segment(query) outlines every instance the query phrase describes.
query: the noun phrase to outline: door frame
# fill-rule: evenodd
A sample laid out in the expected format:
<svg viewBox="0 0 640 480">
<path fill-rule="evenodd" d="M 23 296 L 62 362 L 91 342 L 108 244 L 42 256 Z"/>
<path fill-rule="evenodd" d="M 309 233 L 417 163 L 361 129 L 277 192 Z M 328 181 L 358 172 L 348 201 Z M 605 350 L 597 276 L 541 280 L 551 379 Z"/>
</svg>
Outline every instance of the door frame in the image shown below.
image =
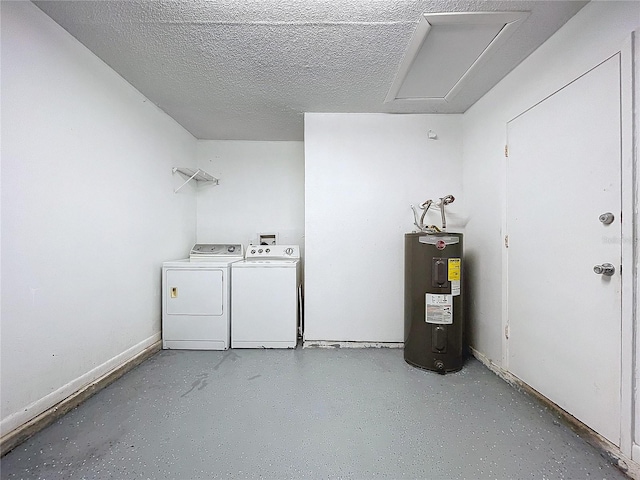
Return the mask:
<svg viewBox="0 0 640 480">
<path fill-rule="evenodd" d="M 619 449 L 626 456 L 640 462 L 640 445 L 634 444 L 634 431 L 640 432 L 640 414 L 634 415 L 635 404 L 640 404 L 640 392 L 636 403 L 634 392 L 636 384 L 640 385 L 640 355 L 635 355 L 636 345 L 640 345 L 640 333 L 636 327 L 636 319 L 640 316 L 638 270 L 640 251 L 637 240 L 640 233 L 637 223 L 638 193 L 640 189 L 640 182 L 636 170 L 634 139 L 633 108 L 633 74 L 634 38 L 631 34 L 620 48 L 603 57 L 600 61 L 557 88 L 507 121 L 505 125 L 505 146 L 507 145 L 509 123 L 614 55 L 620 54 L 621 102 L 621 204 L 622 213 L 621 238 L 622 267 L 621 290 L 621 340 L 620 445 Z M 502 366 L 507 372 L 512 373 L 509 365 L 508 270 L 507 189 L 508 177 L 507 148 L 501 162 L 502 204 L 502 219 L 501 223 L 503 244 L 502 251 L 502 301 L 501 307 L 502 325 Z"/>
</svg>

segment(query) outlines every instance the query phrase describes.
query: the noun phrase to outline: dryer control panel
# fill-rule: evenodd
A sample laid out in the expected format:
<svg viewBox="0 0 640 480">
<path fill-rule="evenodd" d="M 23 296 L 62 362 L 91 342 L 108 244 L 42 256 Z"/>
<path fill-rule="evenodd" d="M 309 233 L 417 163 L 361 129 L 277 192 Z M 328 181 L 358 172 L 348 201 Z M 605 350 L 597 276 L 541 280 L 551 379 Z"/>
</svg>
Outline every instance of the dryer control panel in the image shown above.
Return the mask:
<svg viewBox="0 0 640 480">
<path fill-rule="evenodd" d="M 198 260 L 234 257 L 243 257 L 244 253 L 242 244 L 195 244 L 191 250 L 190 255 L 190 259 L 194 260 L 194 259 Z"/>
<path fill-rule="evenodd" d="M 256 259 L 260 258 L 272 260 L 281 259 L 287 259 L 296 260 L 300 259 L 300 247 L 297 245 L 284 245 L 278 244 L 276 245 L 263 245 L 249 246 L 246 253 L 246 259 Z"/>
</svg>

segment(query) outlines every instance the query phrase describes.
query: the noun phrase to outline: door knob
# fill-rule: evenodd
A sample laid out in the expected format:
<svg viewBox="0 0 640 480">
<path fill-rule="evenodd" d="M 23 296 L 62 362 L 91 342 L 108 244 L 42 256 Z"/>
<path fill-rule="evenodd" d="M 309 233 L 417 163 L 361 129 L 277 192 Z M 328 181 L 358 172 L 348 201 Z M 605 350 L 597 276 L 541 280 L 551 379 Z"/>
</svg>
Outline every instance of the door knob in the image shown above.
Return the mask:
<svg viewBox="0 0 640 480">
<path fill-rule="evenodd" d="M 593 269 L 594 273 L 606 276 L 612 276 L 615 272 L 615 268 L 612 264 L 608 263 L 603 263 L 605 264 L 593 266 Z"/>
</svg>

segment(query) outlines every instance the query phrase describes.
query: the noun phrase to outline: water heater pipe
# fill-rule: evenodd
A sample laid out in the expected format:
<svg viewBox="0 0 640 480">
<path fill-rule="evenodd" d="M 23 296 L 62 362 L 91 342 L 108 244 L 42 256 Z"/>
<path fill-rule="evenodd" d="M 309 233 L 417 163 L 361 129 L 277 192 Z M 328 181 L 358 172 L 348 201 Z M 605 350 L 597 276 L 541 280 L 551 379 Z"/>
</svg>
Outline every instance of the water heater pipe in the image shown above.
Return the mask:
<svg viewBox="0 0 640 480">
<path fill-rule="evenodd" d="M 419 206 L 422 211 L 419 219 L 416 207 L 412 204 L 411 207 L 414 218 L 414 224 L 421 232 L 430 233 L 434 233 L 446 230 L 446 220 L 444 207 L 452 203 L 456 198 L 452 195 L 448 195 L 444 197 L 441 197 L 436 204 L 441 209 L 442 229 L 440 229 L 434 225 L 426 226 L 424 223 L 425 217 L 430 207 L 434 202 L 430 199 L 425 201 Z"/>
<path fill-rule="evenodd" d="M 438 203 L 436 205 L 440 207 L 441 213 L 442 227 L 442 231 L 445 231 L 446 229 L 445 206 L 451 204 L 455 199 L 456 198 L 452 195 L 448 195 L 440 198 Z"/>
</svg>

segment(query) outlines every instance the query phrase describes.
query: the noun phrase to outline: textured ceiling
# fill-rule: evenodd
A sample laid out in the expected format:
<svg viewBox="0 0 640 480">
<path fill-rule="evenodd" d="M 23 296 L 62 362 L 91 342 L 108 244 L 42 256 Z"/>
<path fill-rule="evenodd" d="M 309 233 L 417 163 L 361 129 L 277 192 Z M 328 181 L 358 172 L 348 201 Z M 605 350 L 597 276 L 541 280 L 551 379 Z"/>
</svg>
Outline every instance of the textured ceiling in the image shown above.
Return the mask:
<svg viewBox="0 0 640 480">
<path fill-rule="evenodd" d="M 47 0 L 34 3 L 169 115 L 200 139 L 275 140 L 303 140 L 303 112 L 462 113 L 468 108 L 578 11 L 587 2 L 571 0 L 516 1 L 432 0 L 319 0 L 61 1 Z M 449 12 L 527 11 L 531 13 L 517 30 L 473 76 L 470 82 L 452 101 L 436 107 L 409 101 L 384 103 L 415 29 L 423 13 Z"/>
</svg>

